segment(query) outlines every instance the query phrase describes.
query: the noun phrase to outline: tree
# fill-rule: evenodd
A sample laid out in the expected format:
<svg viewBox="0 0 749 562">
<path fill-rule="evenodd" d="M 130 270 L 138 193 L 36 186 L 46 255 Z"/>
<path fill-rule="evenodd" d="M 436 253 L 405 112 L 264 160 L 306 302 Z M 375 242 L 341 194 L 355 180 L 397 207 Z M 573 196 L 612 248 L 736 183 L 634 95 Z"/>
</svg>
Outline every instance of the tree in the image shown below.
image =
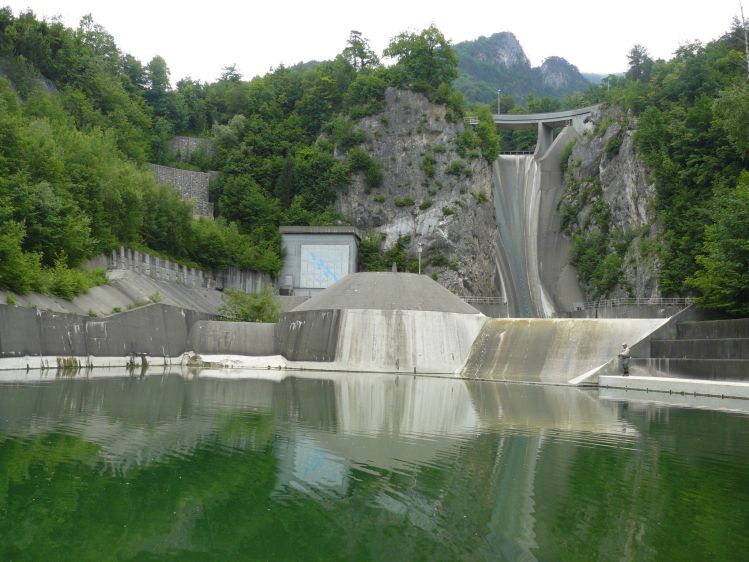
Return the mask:
<svg viewBox="0 0 749 562">
<path fill-rule="evenodd" d="M 641 45 L 637 44 L 632 47 L 627 56 L 629 63 L 629 68 L 626 74 L 626 78 L 642 82 L 647 82 L 650 77 L 653 64 L 653 60 L 649 55 L 647 49 Z"/>
<path fill-rule="evenodd" d="M 443 83 L 450 83 L 458 76 L 457 65 L 457 56 L 452 48 L 450 43 L 435 26 L 431 26 L 417 34 L 406 32 L 400 34 L 393 38 L 383 54 L 387 57 L 397 58 L 395 70 L 401 73 L 398 77 L 405 85 L 409 85 L 416 90 L 431 94 Z"/>
<path fill-rule="evenodd" d="M 361 32 L 352 30 L 347 41 L 347 46 L 343 51 L 343 56 L 353 68 L 359 71 L 369 68 L 373 68 L 379 65 L 379 59 L 369 45 L 368 39 L 362 37 Z"/>
<path fill-rule="evenodd" d="M 729 139 L 739 155 L 745 159 L 749 154 L 749 86 L 743 83 L 731 87 L 721 92 L 713 105 L 713 111 L 717 120 L 725 131 Z"/>
<path fill-rule="evenodd" d="M 699 269 L 688 281 L 688 285 L 700 290 L 701 296 L 697 302 L 706 307 L 724 310 L 732 314 L 745 316 L 749 314 L 749 173 L 743 172 L 735 189 L 718 198 L 712 216 L 715 222 L 705 228 L 705 241 L 702 248 L 703 253 L 696 258 Z"/>
</svg>

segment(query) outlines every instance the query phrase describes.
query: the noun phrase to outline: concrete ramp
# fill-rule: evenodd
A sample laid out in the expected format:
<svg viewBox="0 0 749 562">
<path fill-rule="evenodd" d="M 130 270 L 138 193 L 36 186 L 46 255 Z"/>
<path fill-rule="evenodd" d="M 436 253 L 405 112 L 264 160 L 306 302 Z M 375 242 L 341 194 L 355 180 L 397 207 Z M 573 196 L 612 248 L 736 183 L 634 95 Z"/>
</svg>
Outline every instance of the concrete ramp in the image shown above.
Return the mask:
<svg viewBox="0 0 749 562">
<path fill-rule="evenodd" d="M 666 321 L 660 319 L 493 319 L 486 322 L 474 343 L 462 373 L 465 378 L 560 384 L 578 384 L 594 377 L 597 369 L 616 356 L 624 342 L 631 345 L 645 337 Z"/>
</svg>

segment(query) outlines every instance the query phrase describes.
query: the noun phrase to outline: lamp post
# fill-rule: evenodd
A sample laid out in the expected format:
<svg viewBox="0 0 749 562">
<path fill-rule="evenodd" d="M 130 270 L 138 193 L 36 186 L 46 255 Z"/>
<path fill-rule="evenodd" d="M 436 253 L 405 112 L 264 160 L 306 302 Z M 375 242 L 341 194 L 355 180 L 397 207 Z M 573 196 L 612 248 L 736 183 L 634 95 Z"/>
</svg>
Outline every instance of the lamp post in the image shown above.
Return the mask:
<svg viewBox="0 0 749 562">
<path fill-rule="evenodd" d="M 418 273 L 420 276 L 421 272 L 421 257 L 423 249 L 423 245 L 420 241 L 417 246 L 418 258 Z"/>
<path fill-rule="evenodd" d="M 497 92 L 498 95 L 497 100 L 498 114 L 501 114 L 501 89 L 498 89 Z"/>
</svg>

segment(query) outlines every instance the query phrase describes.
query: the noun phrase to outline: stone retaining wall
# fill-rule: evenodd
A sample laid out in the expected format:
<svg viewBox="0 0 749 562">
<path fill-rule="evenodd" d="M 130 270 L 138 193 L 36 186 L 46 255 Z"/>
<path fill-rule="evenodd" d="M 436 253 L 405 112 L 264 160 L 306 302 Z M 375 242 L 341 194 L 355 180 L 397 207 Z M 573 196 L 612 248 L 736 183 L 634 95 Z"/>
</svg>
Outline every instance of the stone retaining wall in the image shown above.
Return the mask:
<svg viewBox="0 0 749 562">
<path fill-rule="evenodd" d="M 217 172 L 197 172 L 153 164 L 149 164 L 156 177 L 157 182 L 161 184 L 168 184 L 175 188 L 180 194 L 183 200 L 192 200 L 194 205 L 194 215 L 197 216 L 213 217 L 213 203 L 209 203 L 209 183 L 212 178 L 217 175 Z"/>
</svg>

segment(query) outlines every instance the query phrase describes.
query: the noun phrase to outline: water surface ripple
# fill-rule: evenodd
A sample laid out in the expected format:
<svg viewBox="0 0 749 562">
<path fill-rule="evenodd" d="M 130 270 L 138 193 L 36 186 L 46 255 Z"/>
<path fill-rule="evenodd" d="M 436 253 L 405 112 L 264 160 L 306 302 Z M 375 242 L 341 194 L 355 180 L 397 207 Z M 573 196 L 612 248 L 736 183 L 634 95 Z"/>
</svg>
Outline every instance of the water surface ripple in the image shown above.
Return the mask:
<svg viewBox="0 0 749 562">
<path fill-rule="evenodd" d="M 604 399 L 594 390 L 375 374 L 298 375 L 274 372 L 271 378 L 230 379 L 177 372 L 143 377 L 97 376 L 62 378 L 0 373 L 0 560 L 165 560 L 745 560 L 749 550 L 749 415 L 743 413 Z"/>
</svg>

